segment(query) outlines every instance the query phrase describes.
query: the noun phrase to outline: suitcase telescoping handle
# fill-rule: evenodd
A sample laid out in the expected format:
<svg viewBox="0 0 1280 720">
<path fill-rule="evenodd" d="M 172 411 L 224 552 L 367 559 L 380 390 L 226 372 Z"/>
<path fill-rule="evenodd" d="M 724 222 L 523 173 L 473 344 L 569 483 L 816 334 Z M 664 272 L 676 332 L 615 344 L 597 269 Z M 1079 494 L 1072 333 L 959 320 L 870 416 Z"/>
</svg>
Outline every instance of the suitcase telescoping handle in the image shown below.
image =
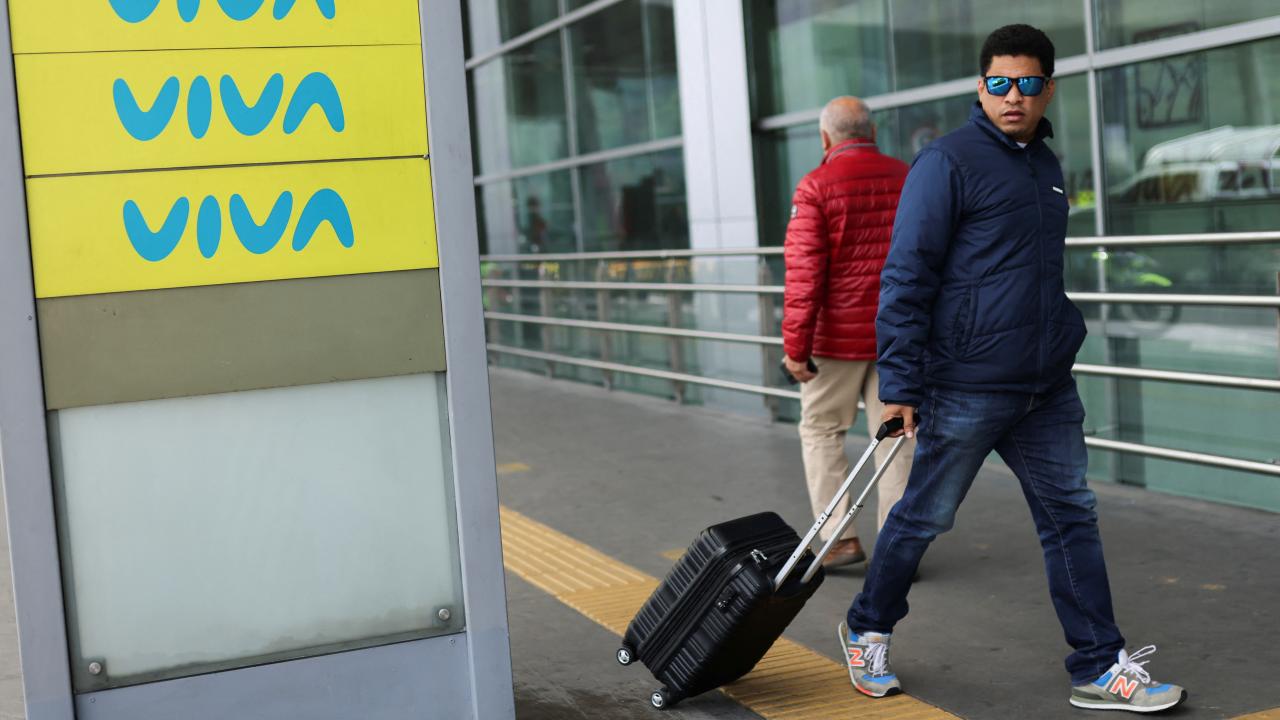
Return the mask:
<svg viewBox="0 0 1280 720">
<path fill-rule="evenodd" d="M 818 517 L 773 581 L 775 589 L 781 588 L 810 544 L 831 517 L 841 499 L 847 495 L 856 478 L 881 442 L 891 434 L 904 428 L 902 417 L 896 417 L 882 424 L 876 435 L 825 509 Z M 839 524 L 837 529 L 815 558 L 803 577 L 803 581 L 807 582 L 817 572 L 822 560 L 830 551 L 841 534 L 853 520 L 861 509 L 866 496 L 877 483 L 896 455 L 906 437 L 899 437 L 893 447 L 887 460 L 877 470 L 866 487 Z"/>
</svg>

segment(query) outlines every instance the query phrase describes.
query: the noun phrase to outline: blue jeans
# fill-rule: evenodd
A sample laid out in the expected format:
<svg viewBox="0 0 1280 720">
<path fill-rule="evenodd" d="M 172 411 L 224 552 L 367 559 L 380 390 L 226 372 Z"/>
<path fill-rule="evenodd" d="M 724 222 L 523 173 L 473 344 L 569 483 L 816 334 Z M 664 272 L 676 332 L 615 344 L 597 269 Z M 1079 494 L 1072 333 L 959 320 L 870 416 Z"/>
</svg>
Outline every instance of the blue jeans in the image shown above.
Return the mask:
<svg viewBox="0 0 1280 720">
<path fill-rule="evenodd" d="M 1125 644 L 1113 618 L 1112 602 L 1095 510 L 1096 498 L 1085 482 L 1088 458 L 1083 436 L 1084 411 L 1074 381 L 1068 378 L 1059 388 L 1041 395 L 1005 392 L 967 392 L 934 387 L 922 407 L 914 465 L 903 498 L 893 507 L 880 533 L 863 588 L 847 612 L 848 627 L 855 631 L 888 633 L 908 613 L 907 595 L 921 558 L 935 537 L 953 527 L 956 512 L 987 455 L 994 449 L 1018 477 L 1036 526 L 1043 549 L 1051 599 L 1073 652 L 1065 661 L 1074 685 L 1093 681 L 1108 670 Z"/>
</svg>

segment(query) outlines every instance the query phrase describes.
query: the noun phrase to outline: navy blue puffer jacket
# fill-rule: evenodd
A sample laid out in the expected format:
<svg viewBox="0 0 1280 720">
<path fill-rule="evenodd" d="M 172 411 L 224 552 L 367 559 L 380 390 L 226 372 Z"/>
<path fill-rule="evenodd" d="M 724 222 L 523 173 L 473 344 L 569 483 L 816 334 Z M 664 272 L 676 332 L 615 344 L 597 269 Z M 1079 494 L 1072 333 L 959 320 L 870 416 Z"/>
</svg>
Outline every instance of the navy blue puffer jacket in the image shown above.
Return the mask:
<svg viewBox="0 0 1280 720">
<path fill-rule="evenodd" d="M 903 190 L 886 265 L 882 273 L 880 303 L 876 322 L 881 401 L 919 407 L 929 385 L 975 391 L 1045 392 L 1066 379 L 1086 333 L 1082 315 L 1064 294 L 1063 263 L 1068 206 L 1060 163 L 1043 140 L 1053 134 L 1048 120 L 1042 120 L 1036 138 L 1024 149 L 997 129 L 976 102 L 968 124 L 931 143 L 916 158 Z"/>
</svg>

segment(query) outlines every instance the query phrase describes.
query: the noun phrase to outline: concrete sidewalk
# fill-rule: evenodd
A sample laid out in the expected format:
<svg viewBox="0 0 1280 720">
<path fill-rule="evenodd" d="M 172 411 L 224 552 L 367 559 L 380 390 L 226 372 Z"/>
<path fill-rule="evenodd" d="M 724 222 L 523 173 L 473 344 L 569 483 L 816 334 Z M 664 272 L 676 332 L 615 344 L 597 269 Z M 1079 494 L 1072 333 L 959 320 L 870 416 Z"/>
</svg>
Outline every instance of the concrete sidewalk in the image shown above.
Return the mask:
<svg viewBox="0 0 1280 720">
<path fill-rule="evenodd" d="M 798 528 L 810 524 L 795 428 L 496 368 L 491 375 L 502 503 L 650 575 L 661 577 L 672 563 L 663 553 L 680 549 L 708 524 L 764 509 L 776 510 Z M 1167 718 L 1227 718 L 1280 706 L 1277 545 L 1280 517 L 1105 484 L 1096 486 L 1117 614 L 1132 650 L 1150 643 L 1160 647 L 1149 667 L 1156 678 L 1186 685 L 1191 699 Z M 1000 467 L 981 474 L 960 513 L 956 529 L 934 542 L 911 596 L 912 612 L 895 634 L 894 662 L 909 694 L 966 718 L 1081 718 L 1088 714 L 1067 705 L 1068 683 L 1061 663 L 1068 651 L 1049 600 L 1037 538 L 1016 480 Z M 509 574 L 509 595 L 518 704 L 520 718 L 653 718 L 645 698 L 655 684 L 642 667 L 622 668 L 611 660 L 618 638 Z M 835 627 L 863 580 L 861 569 L 832 575 L 789 631 L 788 637 L 838 661 Z M 671 717 L 755 717 L 716 692 L 678 705 Z M 859 522 L 865 541 L 873 541 L 874 507 Z"/>
</svg>

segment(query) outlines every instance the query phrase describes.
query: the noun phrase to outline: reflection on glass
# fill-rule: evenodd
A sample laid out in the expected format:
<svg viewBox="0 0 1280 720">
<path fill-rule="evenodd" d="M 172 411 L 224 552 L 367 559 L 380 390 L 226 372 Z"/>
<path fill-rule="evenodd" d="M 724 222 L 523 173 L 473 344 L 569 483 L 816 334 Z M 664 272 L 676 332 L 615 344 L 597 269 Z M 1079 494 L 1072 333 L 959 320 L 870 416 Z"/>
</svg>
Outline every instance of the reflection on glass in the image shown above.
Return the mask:
<svg viewBox="0 0 1280 720">
<path fill-rule="evenodd" d="M 1267 40 L 1150 61 L 1100 73 L 1108 234 L 1192 233 L 1270 230 L 1280 226 L 1280 191 L 1273 174 L 1280 146 L 1280 84 L 1272 69 L 1280 58 L 1280 40 Z M 1280 350 L 1274 309 L 1135 304 L 1110 306 L 1105 316 L 1096 308 L 1089 322 L 1094 344 L 1105 361 L 1119 365 L 1272 378 L 1280 376 Z M 1273 393 L 1240 393 L 1214 388 L 1141 381 L 1113 381 L 1110 386 L 1116 421 L 1100 433 L 1125 440 L 1270 461 L 1276 455 L 1268 418 L 1276 416 L 1280 399 Z M 1139 247 L 1075 253 L 1074 266 L 1093 265 L 1098 287 L 1118 292 L 1273 295 L 1280 272 L 1280 244 L 1204 245 Z M 1236 502 L 1240 496 L 1226 486 L 1225 472 L 1134 457 L 1116 457 L 1117 479 L 1162 489 Z M 1178 13 L 1190 6 L 1198 12 L 1229 4 L 1160 4 L 1159 23 L 1179 20 Z M 1267 494 L 1248 481 L 1250 495 L 1266 506 Z M 1123 3 L 1131 11 L 1139 3 Z"/>
<path fill-rule="evenodd" d="M 1269 40 L 1151 61 L 1102 72 L 1101 83 L 1108 204 L 1108 231 L 1115 234 L 1179 232 L 1219 232 L 1273 229 L 1280 225 L 1280 184 L 1276 184 L 1280 155 L 1280 82 L 1273 70 L 1280 61 L 1280 40 Z"/>
<path fill-rule="evenodd" d="M 481 254 L 498 254 L 572 252 L 577 249 L 574 230 L 574 215 L 570 171 L 564 170 L 483 184 L 476 190 Z"/>
<path fill-rule="evenodd" d="M 1098 21 L 1098 42 L 1101 49 L 1159 39 L 1272 16 L 1280 12 L 1280 8 L 1274 0 L 1161 0 L 1094 0 Z"/>
<path fill-rule="evenodd" d="M 1054 126 L 1055 136 L 1047 142 L 1062 164 L 1070 210 L 1068 234 L 1072 236 L 1092 236 L 1096 234 L 1092 167 L 1086 79 L 1079 76 L 1058 79 L 1055 97 L 1046 116 Z M 784 239 L 793 189 L 801 178 L 821 162 L 822 150 L 816 125 L 805 125 L 763 134 L 758 137 L 756 154 L 760 216 L 761 245 L 780 245 Z M 878 131 L 877 143 L 883 152 L 910 163 L 918 152 L 934 140 L 967 122 L 975 100 L 975 94 L 967 94 L 874 113 Z"/>
<path fill-rule="evenodd" d="M 885 0 L 753 0 L 746 3 L 750 53 L 753 72 L 755 114 L 760 117 L 821 107 L 833 96 L 849 94 L 868 97 L 892 90 Z"/>
<path fill-rule="evenodd" d="M 469 49 L 468 56 L 487 52 L 504 42 L 556 19 L 559 14 L 558 0 L 467 0 L 464 6 L 468 31 Z"/>
<path fill-rule="evenodd" d="M 1058 59 L 1082 54 L 1086 51 L 1083 17 L 1083 4 L 1079 2 L 1047 2 L 1043 0 L 890 0 L 897 89 L 906 89 L 980 73 L 979 58 L 982 45 L 989 33 L 1000 26 L 1015 23 L 1026 23 L 1043 30 L 1053 41 Z"/>
<path fill-rule="evenodd" d="M 462 608 L 442 376 L 432 374 L 61 410 L 52 415 L 51 430 L 74 684 L 79 692 L 210 672 L 462 630 Z M 104 672 L 90 674 L 89 663 L 100 662 Z M 440 619 L 441 608 L 450 608 L 448 621 Z"/>
<path fill-rule="evenodd" d="M 562 159 L 568 154 L 568 138 L 562 57 L 559 34 L 554 34 L 519 48 L 475 68 L 470 75 L 472 134 L 476 149 L 478 173 L 484 174 Z"/>
<path fill-rule="evenodd" d="M 606 251 L 688 247 L 688 221 L 683 160 L 680 149 L 605 162 L 580 168 L 583 202 L 582 213 L 584 250 L 589 251 Z"/>
<path fill-rule="evenodd" d="M 865 97 L 979 74 L 980 47 L 988 34 L 999 25 L 1022 22 L 1041 28 L 1052 38 L 1059 58 L 1085 53 L 1082 3 L 1049 3 L 1038 0 L 754 0 L 747 4 L 751 61 L 753 65 L 755 112 L 758 117 L 819 108 L 833 96 L 851 94 Z"/>
<path fill-rule="evenodd" d="M 680 135 L 680 116 L 673 18 L 671 0 L 626 0 L 570 26 L 569 33 L 572 57 L 579 152 L 586 153 Z"/>
</svg>

